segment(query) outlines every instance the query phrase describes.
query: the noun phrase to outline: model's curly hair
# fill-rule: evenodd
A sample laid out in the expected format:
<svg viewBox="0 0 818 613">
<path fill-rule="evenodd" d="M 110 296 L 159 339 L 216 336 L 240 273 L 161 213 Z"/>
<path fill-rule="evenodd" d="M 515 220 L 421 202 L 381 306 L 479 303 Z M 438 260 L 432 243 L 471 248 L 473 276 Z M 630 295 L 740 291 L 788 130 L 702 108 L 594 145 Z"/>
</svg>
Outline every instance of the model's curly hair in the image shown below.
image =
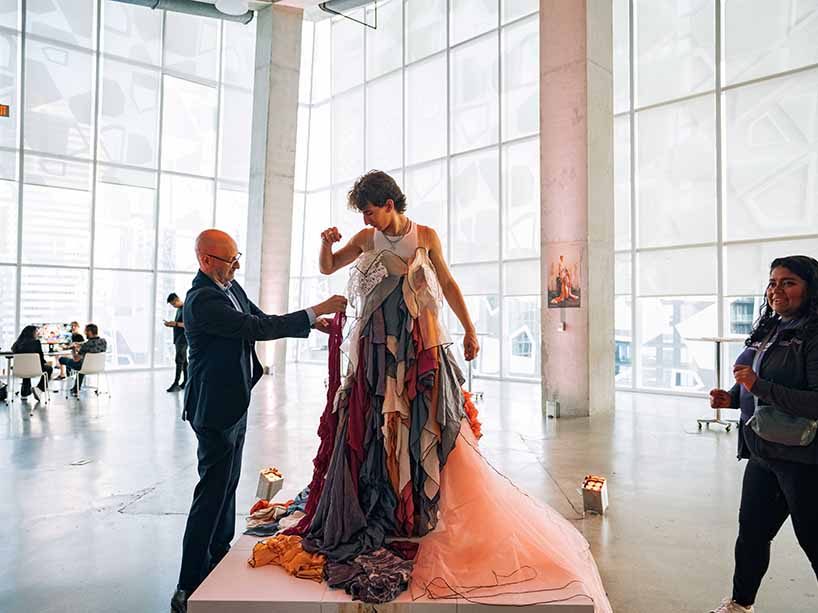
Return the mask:
<svg viewBox="0 0 818 613">
<path fill-rule="evenodd" d="M 379 207 L 383 207 L 388 199 L 393 200 L 395 209 L 398 213 L 404 213 L 406 209 L 406 197 L 392 177 L 383 171 L 371 170 L 357 179 L 348 194 L 348 207 L 353 210 L 363 211 L 369 204 Z"/>
<path fill-rule="evenodd" d="M 818 333 L 818 261 L 811 257 L 803 255 L 795 255 L 773 259 L 770 268 L 770 272 L 779 267 L 787 268 L 806 282 L 806 295 L 803 301 L 801 310 L 798 315 L 804 320 L 793 333 L 808 337 Z M 765 338 L 779 321 L 779 317 L 775 313 L 767 300 L 767 295 L 765 291 L 758 317 L 754 323 L 752 333 L 744 344 L 748 346 Z"/>
</svg>

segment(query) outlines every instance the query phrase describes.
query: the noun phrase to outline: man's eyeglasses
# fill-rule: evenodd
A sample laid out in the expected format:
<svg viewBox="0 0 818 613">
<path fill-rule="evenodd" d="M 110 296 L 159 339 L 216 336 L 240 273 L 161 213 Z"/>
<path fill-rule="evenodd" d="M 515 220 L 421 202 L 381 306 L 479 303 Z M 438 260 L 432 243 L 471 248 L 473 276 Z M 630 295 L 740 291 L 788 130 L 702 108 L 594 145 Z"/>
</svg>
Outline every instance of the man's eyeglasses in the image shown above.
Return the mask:
<svg viewBox="0 0 818 613">
<path fill-rule="evenodd" d="M 239 261 L 243 253 L 238 252 L 236 256 L 229 260 L 212 254 L 204 254 L 225 263 L 230 264 L 231 266 Z"/>
</svg>

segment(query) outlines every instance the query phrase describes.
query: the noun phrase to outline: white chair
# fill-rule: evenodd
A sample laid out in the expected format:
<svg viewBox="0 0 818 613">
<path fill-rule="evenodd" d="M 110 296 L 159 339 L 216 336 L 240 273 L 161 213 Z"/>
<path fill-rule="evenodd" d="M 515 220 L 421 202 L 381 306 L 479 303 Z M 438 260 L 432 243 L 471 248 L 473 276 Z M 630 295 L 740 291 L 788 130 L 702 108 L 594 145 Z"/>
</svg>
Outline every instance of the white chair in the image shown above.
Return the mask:
<svg viewBox="0 0 818 613">
<path fill-rule="evenodd" d="M 87 376 L 92 375 L 97 375 L 97 385 L 94 391 L 96 395 L 100 395 L 99 380 L 99 376 L 102 375 L 105 377 L 106 387 L 105 393 L 110 396 L 109 385 L 105 368 L 106 364 L 106 353 L 85 353 L 83 359 L 81 369 L 75 374 L 75 382 L 73 387 L 77 394 L 79 393 L 79 375 Z"/>
<path fill-rule="evenodd" d="M 40 378 L 47 374 L 43 371 L 39 355 L 35 353 L 28 353 L 26 354 L 14 354 L 13 358 L 12 379 L 12 390 L 14 387 L 14 379 L 21 379 L 28 378 L 32 380 L 32 388 L 38 384 Z M 50 399 L 50 387 L 46 384 L 44 393 L 47 404 Z M 10 398 L 13 402 L 13 396 L 9 391 Z"/>
</svg>

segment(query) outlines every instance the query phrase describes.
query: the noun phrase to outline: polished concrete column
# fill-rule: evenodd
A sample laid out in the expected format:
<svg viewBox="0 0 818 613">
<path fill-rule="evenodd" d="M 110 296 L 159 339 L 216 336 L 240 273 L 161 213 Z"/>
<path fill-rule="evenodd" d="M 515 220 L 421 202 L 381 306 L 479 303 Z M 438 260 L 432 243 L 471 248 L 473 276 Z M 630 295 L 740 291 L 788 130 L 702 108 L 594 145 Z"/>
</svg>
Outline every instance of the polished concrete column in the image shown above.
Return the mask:
<svg viewBox="0 0 818 613">
<path fill-rule="evenodd" d="M 559 400 L 562 416 L 577 416 L 612 411 L 614 403 L 614 259 L 612 68 L 612 11 L 610 2 L 595 0 L 540 0 L 541 241 L 542 401 Z M 577 290 L 578 301 L 569 297 L 549 306 L 557 289 L 561 255 L 567 275 L 564 284 Z"/>
<path fill-rule="evenodd" d="M 302 9 L 274 6 L 258 12 L 255 79 L 253 110 L 249 207 L 246 277 L 248 292 L 262 310 L 272 314 L 282 314 L 288 311 L 288 299 L 291 237 L 301 45 Z M 283 372 L 286 355 L 286 340 L 260 343 L 257 347 L 261 362 L 273 372 Z"/>
</svg>

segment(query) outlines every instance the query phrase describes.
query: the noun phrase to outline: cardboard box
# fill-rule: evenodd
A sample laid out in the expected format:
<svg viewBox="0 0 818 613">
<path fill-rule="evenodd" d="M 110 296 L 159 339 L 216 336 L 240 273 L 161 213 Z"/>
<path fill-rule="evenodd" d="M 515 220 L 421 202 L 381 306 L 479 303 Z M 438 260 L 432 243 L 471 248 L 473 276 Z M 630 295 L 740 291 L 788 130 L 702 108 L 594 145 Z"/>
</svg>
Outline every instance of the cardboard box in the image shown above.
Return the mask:
<svg viewBox="0 0 818 613">
<path fill-rule="evenodd" d="M 587 475 L 584 480 L 582 487 L 583 505 L 585 512 L 595 513 L 600 515 L 604 514 L 608 506 L 608 500 L 607 483 L 605 477 L 591 475 Z"/>
<path fill-rule="evenodd" d="M 283 475 L 275 468 L 270 467 L 261 469 L 256 494 L 257 498 L 265 500 L 272 500 L 277 493 L 282 489 L 284 482 Z"/>
</svg>

